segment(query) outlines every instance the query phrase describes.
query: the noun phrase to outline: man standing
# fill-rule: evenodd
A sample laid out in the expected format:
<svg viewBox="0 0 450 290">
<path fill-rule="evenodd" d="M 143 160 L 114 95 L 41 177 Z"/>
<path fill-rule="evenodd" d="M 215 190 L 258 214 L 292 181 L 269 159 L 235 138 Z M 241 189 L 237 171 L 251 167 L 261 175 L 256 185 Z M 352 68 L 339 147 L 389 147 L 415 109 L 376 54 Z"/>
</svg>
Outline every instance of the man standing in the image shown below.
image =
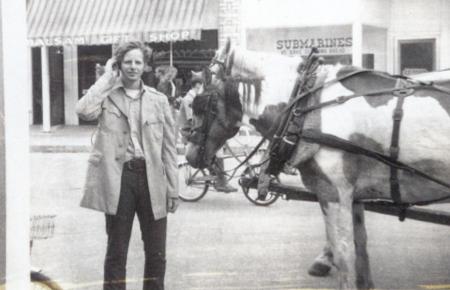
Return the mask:
<svg viewBox="0 0 450 290">
<path fill-rule="evenodd" d="M 178 205 L 178 183 L 177 160 L 174 130 L 174 122 L 166 96 L 143 84 L 141 77 L 144 71 L 144 67 L 151 55 L 151 50 L 140 42 L 129 42 L 118 45 L 113 58 L 106 63 L 105 72 L 79 101 L 77 105 L 77 114 L 85 120 L 99 120 L 96 138 L 90 158 L 81 206 L 104 212 L 106 217 L 107 249 L 104 266 L 104 290 L 126 289 L 126 266 L 128 247 L 135 213 L 137 213 L 144 243 L 145 259 L 144 290 L 164 290 L 166 230 L 168 212 L 175 212 Z"/>
</svg>

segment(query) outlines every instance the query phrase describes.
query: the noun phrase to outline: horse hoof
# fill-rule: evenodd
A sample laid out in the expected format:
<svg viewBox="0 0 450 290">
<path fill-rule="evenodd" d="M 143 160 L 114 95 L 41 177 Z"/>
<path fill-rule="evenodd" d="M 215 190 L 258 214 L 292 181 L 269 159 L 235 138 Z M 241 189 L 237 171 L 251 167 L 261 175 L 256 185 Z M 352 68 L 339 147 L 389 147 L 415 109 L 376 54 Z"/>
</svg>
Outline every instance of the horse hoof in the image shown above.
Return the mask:
<svg viewBox="0 0 450 290">
<path fill-rule="evenodd" d="M 322 277 L 326 276 L 330 273 L 331 269 L 331 266 L 323 263 L 317 262 L 316 262 L 309 268 L 308 273 L 309 275 L 313 276 Z"/>
</svg>

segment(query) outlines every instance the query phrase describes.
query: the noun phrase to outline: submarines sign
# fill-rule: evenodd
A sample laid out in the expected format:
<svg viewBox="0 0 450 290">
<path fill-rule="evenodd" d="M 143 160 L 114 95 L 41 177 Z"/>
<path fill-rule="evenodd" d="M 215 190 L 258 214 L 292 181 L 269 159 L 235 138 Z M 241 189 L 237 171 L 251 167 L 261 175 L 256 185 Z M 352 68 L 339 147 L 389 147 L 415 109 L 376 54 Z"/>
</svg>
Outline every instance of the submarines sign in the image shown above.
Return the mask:
<svg viewBox="0 0 450 290">
<path fill-rule="evenodd" d="M 281 54 L 286 55 L 307 55 L 310 51 L 312 47 L 317 47 L 320 54 L 347 54 L 351 53 L 352 43 L 352 37 L 339 37 L 337 38 L 309 38 L 287 39 L 278 39 L 276 42 L 276 48 Z"/>
<path fill-rule="evenodd" d="M 271 52 L 276 52 L 284 55 L 295 56 L 303 56 L 309 54 L 312 47 L 318 47 L 320 54 L 328 55 L 336 55 L 351 54 L 352 48 L 351 26 L 329 26 L 325 27 L 274 28 L 260 29 L 248 29 L 246 34 L 247 36 L 247 48 L 251 50 Z"/>
</svg>

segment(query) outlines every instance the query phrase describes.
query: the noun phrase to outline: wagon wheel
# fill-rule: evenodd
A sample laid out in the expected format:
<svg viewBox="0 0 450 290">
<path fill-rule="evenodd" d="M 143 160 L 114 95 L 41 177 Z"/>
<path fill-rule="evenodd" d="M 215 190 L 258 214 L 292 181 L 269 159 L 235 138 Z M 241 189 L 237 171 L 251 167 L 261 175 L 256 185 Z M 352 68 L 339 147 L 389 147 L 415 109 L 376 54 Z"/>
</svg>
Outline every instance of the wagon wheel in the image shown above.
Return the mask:
<svg viewBox="0 0 450 290">
<path fill-rule="evenodd" d="M 278 199 L 280 195 L 275 192 L 269 192 L 263 200 L 258 197 L 258 193 L 256 189 L 251 189 L 248 187 L 242 186 L 242 189 L 245 196 L 249 201 L 256 205 L 261 206 L 268 206 L 272 204 Z M 259 174 L 259 168 L 249 167 L 248 167 L 243 171 L 242 176 L 252 178 L 256 178 Z M 279 181 L 277 177 L 270 181 L 272 182 L 273 180 Z"/>
</svg>

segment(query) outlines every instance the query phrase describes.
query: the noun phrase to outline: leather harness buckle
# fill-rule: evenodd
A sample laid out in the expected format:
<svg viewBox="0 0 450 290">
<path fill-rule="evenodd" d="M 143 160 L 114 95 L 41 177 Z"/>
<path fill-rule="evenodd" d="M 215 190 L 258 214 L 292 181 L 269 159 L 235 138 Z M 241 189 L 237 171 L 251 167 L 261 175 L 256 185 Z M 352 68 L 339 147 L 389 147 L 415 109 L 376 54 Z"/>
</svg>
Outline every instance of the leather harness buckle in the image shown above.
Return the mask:
<svg viewBox="0 0 450 290">
<path fill-rule="evenodd" d="M 341 104 L 345 103 L 347 101 L 347 97 L 345 96 L 339 96 L 335 99 L 336 103 Z"/>
</svg>

